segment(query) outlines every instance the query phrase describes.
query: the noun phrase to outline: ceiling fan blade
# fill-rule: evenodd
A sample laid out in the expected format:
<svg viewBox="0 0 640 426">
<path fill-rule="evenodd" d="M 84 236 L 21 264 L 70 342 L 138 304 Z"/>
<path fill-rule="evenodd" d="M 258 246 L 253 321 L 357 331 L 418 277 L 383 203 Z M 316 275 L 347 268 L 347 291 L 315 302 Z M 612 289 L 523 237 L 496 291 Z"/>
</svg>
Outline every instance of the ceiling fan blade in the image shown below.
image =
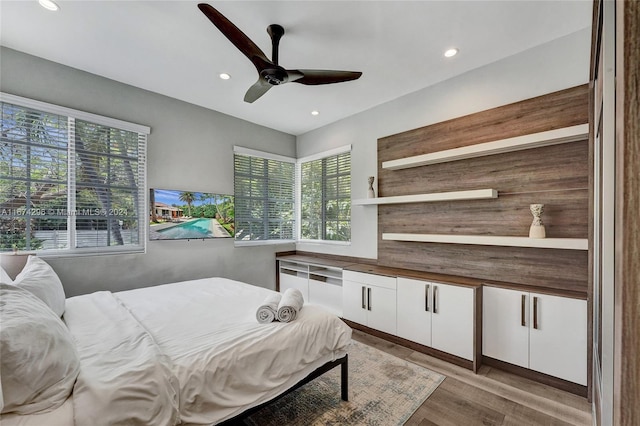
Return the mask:
<svg viewBox="0 0 640 426">
<path fill-rule="evenodd" d="M 316 85 L 329 84 L 355 80 L 359 78 L 362 74 L 362 72 L 343 71 L 321 70 L 293 70 L 291 71 L 287 71 L 289 74 L 289 81 L 307 85 Z M 301 77 L 297 78 L 301 73 Z"/>
<path fill-rule="evenodd" d="M 250 60 L 259 71 L 267 67 L 272 66 L 272 64 L 258 46 L 236 26 L 217 10 L 208 4 L 204 3 L 199 3 L 198 7 L 207 17 L 223 34 L 230 41 Z"/>
<path fill-rule="evenodd" d="M 261 76 L 256 83 L 249 88 L 244 97 L 244 101 L 248 103 L 252 103 L 258 99 L 266 93 L 273 86 L 265 81 Z"/>
</svg>

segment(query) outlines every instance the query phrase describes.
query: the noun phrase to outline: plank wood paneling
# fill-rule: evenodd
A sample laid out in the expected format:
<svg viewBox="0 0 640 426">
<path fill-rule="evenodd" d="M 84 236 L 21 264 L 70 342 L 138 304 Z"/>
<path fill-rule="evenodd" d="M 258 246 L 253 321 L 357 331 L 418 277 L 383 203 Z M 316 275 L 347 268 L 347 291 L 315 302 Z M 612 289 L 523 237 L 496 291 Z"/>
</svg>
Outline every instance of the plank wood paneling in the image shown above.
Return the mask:
<svg viewBox="0 0 640 426">
<path fill-rule="evenodd" d="M 616 47 L 616 161 L 616 256 L 615 303 L 614 378 L 616 384 L 614 391 L 615 423 L 624 426 L 640 425 L 640 342 L 638 335 L 640 326 L 640 123 L 640 3 L 635 1 L 616 1 Z"/>
<path fill-rule="evenodd" d="M 450 275 L 455 271 L 455 275 L 474 277 L 480 279 L 505 282 L 554 289 L 586 293 L 587 271 L 587 253 L 584 251 L 482 246 L 409 242 L 385 241 L 379 240 L 379 246 L 384 245 L 385 261 L 389 265 L 400 265 L 404 268 Z"/>
<path fill-rule="evenodd" d="M 562 190 L 569 188 L 588 189 L 588 141 L 583 141 L 469 159 L 398 170 L 386 170 L 379 179 L 379 197 L 439 192 L 489 188 L 497 189 L 502 193 Z"/>
<path fill-rule="evenodd" d="M 587 123 L 588 117 L 588 94 L 587 85 L 583 85 L 519 102 L 442 122 L 379 139 L 378 144 L 378 158 L 379 162 L 481 143 Z"/>
<path fill-rule="evenodd" d="M 458 202 L 424 203 L 379 206 L 379 226 L 396 233 L 454 234 L 465 235 L 528 236 L 533 217 L 528 206 L 533 203 L 545 203 L 543 220 L 548 238 L 586 238 L 587 230 L 586 218 L 584 213 L 588 208 L 588 190 L 579 191 L 564 191 L 527 194 L 501 195 L 497 200 L 476 200 L 472 202 Z"/>
<path fill-rule="evenodd" d="M 381 233 L 410 233 L 511 236 L 527 236 L 533 218 L 529 210 L 529 204 L 539 203 L 546 204 L 542 218 L 549 238 L 588 238 L 589 180 L 589 145 L 588 140 L 400 170 L 381 169 L 381 164 L 385 161 L 582 124 L 588 123 L 588 86 L 584 85 L 383 138 L 378 140 L 378 193 L 384 197 L 425 193 L 492 188 L 498 190 L 498 199 L 389 205 L 378 205 L 378 264 L 422 271 L 586 293 L 588 270 L 588 253 L 581 251 L 385 241 L 380 238 Z"/>
</svg>

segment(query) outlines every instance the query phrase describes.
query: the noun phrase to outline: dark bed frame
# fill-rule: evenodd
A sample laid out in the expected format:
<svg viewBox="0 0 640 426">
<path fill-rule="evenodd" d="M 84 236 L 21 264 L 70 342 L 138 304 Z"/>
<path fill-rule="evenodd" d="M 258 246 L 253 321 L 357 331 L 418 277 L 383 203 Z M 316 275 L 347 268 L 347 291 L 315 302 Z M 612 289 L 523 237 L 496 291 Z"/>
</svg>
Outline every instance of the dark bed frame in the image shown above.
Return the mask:
<svg viewBox="0 0 640 426">
<path fill-rule="evenodd" d="M 299 382 L 281 394 L 270 400 L 249 409 L 240 414 L 221 423 L 218 425 L 228 426 L 243 425 L 246 418 L 257 412 L 266 406 L 278 400 L 304 385 L 326 373 L 339 365 L 341 366 L 341 399 L 344 401 L 348 401 L 348 354 L 345 354 L 343 357 L 327 363 L 319 367 Z"/>
</svg>

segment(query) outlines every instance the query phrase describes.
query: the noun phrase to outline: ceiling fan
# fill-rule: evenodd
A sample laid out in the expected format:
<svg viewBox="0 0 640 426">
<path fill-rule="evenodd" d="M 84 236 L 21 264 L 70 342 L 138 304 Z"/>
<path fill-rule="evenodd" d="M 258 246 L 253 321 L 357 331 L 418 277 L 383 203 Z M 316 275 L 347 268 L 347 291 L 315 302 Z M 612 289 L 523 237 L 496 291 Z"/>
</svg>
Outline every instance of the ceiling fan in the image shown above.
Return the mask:
<svg viewBox="0 0 640 426">
<path fill-rule="evenodd" d="M 274 86 L 291 82 L 309 85 L 317 85 L 343 82 L 358 79 L 362 74 L 361 72 L 324 70 L 287 70 L 278 64 L 278 50 L 279 42 L 285 31 L 282 26 L 275 24 L 267 26 L 267 31 L 272 41 L 272 60 L 268 59 L 258 46 L 230 21 L 213 7 L 202 2 L 198 7 L 207 17 L 255 66 L 259 74 L 257 82 L 249 88 L 244 97 L 245 102 L 252 103 L 258 99 Z"/>
</svg>

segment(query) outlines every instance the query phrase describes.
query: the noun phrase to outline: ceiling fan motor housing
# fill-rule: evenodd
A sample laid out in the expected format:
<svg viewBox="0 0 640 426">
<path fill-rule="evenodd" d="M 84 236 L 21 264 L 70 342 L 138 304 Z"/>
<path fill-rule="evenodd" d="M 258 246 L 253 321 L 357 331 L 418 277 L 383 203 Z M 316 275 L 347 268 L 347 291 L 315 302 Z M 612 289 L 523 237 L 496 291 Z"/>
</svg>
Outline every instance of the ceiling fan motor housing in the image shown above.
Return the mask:
<svg viewBox="0 0 640 426">
<path fill-rule="evenodd" d="M 272 68 L 261 70 L 260 74 L 269 84 L 274 85 L 279 85 L 288 82 L 288 74 L 285 69 L 281 67 Z"/>
</svg>

